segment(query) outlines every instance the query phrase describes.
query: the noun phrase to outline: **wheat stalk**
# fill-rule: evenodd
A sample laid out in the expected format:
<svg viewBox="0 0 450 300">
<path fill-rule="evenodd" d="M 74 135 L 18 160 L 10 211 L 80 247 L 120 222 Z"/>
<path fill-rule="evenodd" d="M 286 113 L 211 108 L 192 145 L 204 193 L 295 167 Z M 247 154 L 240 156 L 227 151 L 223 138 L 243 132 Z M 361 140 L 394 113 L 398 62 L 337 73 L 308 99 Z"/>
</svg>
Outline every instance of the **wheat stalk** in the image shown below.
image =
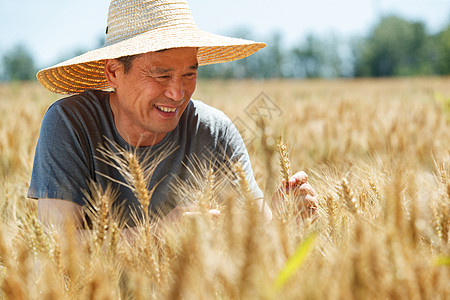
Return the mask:
<svg viewBox="0 0 450 300">
<path fill-rule="evenodd" d="M 330 195 L 325 198 L 326 200 L 326 204 L 328 220 L 328 227 L 330 231 L 330 236 L 333 236 L 335 231 L 335 224 L 337 212 L 336 204 L 334 198 Z"/>
<path fill-rule="evenodd" d="M 255 283 L 257 271 L 256 268 L 259 250 L 259 246 L 258 241 L 259 237 L 259 213 L 252 196 L 246 176 L 246 175 L 240 163 L 237 163 L 233 166 L 237 175 L 240 189 L 245 204 L 244 208 L 246 217 L 246 234 L 243 238 L 243 247 L 244 263 L 240 271 L 239 286 L 239 292 L 240 298 L 247 299 L 252 298 L 258 295 L 255 288 L 257 284 Z"/>
</svg>

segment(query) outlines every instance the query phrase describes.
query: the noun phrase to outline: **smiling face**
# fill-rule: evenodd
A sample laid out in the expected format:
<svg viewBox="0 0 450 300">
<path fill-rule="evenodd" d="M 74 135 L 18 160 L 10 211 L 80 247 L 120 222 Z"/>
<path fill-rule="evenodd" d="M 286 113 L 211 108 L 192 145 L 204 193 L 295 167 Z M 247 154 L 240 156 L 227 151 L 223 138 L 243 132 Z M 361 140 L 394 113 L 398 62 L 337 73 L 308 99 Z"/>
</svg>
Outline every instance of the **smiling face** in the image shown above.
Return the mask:
<svg viewBox="0 0 450 300">
<path fill-rule="evenodd" d="M 141 54 L 135 58 L 129 71 L 125 72 L 124 65 L 115 59 L 105 61 L 105 74 L 109 83 L 116 91 L 110 95 L 110 103 L 116 127 L 122 137 L 125 141 L 134 146 L 146 146 L 153 145 L 161 141 L 167 133 L 175 129 L 196 88 L 197 68 L 197 48 L 174 48 L 166 50 Z"/>
</svg>

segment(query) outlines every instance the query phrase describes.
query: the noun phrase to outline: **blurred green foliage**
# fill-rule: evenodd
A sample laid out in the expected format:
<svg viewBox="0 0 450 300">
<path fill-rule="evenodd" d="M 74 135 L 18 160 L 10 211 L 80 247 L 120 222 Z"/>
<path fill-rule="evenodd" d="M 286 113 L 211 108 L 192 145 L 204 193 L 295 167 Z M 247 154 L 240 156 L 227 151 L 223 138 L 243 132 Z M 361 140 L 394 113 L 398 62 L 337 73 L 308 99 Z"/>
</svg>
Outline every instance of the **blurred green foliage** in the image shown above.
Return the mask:
<svg viewBox="0 0 450 300">
<path fill-rule="evenodd" d="M 34 60 L 32 55 L 25 46 L 21 44 L 17 44 L 4 54 L 1 60 L 0 79 L 7 81 L 27 81 L 34 80 L 37 69 L 35 65 Z"/>
</svg>

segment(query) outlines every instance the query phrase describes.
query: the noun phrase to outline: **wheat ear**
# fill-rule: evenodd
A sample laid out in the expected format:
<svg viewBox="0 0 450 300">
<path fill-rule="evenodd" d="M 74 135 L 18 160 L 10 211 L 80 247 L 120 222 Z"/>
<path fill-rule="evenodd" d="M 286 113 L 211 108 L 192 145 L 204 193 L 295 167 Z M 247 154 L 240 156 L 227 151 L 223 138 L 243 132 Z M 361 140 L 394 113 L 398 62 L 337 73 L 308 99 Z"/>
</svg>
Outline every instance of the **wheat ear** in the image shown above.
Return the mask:
<svg viewBox="0 0 450 300">
<path fill-rule="evenodd" d="M 174 152 L 176 148 L 170 143 L 163 146 L 160 151 L 156 151 L 154 152 L 149 148 L 147 152 L 141 155 L 137 154 L 137 148 L 133 151 L 124 149 L 117 144 L 108 140 L 109 144 L 100 147 L 98 150 L 103 157 L 96 157 L 101 161 L 118 170 L 125 180 L 125 182 L 112 178 L 106 174 L 99 173 L 99 175 L 104 176 L 112 181 L 123 185 L 131 189 L 138 200 L 143 211 L 145 225 L 149 223 L 149 214 L 148 210 L 152 195 L 158 183 L 150 190 L 148 189 L 148 185 L 156 168 L 160 163 Z"/>
<path fill-rule="evenodd" d="M 347 178 L 343 177 L 341 181 L 341 189 L 340 187 L 343 203 L 344 201 L 345 206 L 348 210 L 354 214 L 359 214 L 360 210 L 356 199 L 349 185 Z"/>
<path fill-rule="evenodd" d="M 285 181 L 286 186 L 290 185 L 289 184 L 289 180 L 292 175 L 291 170 L 289 155 L 287 149 L 287 147 L 282 137 L 280 137 L 278 142 L 277 147 L 280 157 L 280 164 L 283 177 Z M 289 192 L 289 188 L 287 192 L 288 194 Z"/>
<path fill-rule="evenodd" d="M 139 160 L 136 155 L 132 152 L 126 152 L 124 155 L 130 171 L 131 179 L 131 184 L 134 188 L 133 191 L 136 197 L 139 201 L 143 211 L 146 221 L 150 220 L 148 214 L 148 209 L 150 202 L 151 197 L 148 189 L 147 188 L 147 182 L 146 182 L 143 169 L 140 164 Z"/>
</svg>

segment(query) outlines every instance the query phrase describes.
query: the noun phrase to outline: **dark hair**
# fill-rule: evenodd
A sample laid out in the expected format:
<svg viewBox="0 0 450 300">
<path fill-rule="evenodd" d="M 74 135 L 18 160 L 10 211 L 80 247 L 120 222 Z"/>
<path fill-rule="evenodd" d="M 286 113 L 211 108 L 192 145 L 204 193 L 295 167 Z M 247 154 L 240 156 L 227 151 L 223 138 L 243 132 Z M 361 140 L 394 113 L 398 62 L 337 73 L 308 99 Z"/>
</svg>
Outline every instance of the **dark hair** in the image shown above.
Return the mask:
<svg viewBox="0 0 450 300">
<path fill-rule="evenodd" d="M 137 55 L 123 56 L 116 59 L 124 66 L 124 73 L 127 74 L 130 70 L 131 69 L 133 60 L 141 55 L 142 54 L 135 54 Z M 169 49 L 161 49 L 154 52 L 163 52 Z"/>
<path fill-rule="evenodd" d="M 123 65 L 124 69 L 124 73 L 127 74 L 130 70 L 132 66 L 132 61 L 140 55 L 141 54 L 139 54 L 135 55 L 125 56 L 117 58 L 118 61 Z"/>
</svg>

